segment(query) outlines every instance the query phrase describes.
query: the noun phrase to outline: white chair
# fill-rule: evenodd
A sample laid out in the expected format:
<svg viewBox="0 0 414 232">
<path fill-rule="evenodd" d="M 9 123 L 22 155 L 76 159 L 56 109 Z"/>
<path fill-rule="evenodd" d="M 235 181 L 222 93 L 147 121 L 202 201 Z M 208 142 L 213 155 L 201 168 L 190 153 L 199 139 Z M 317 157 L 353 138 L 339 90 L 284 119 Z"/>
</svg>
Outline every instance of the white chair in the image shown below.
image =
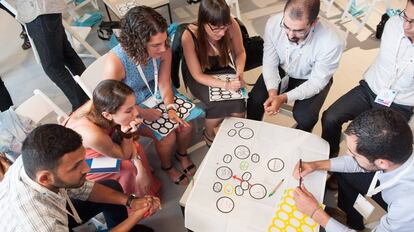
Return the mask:
<svg viewBox="0 0 414 232">
<path fill-rule="evenodd" d="M 90 65 L 87 68 L 80 77 L 78 76 L 74 76 L 74 79 L 88 96 L 91 100 L 93 91 L 95 88 L 99 83 L 99 82 L 103 80 L 103 71 L 105 63 L 106 57 L 106 55 L 103 55 L 96 60 Z"/>
<path fill-rule="evenodd" d="M 241 15 L 240 11 L 239 2 L 238 0 L 226 0 L 226 3 L 231 7 L 229 8 L 234 8 L 236 12 L 236 17 L 239 19 L 241 19 Z"/>
<path fill-rule="evenodd" d="M 34 95 L 25 101 L 16 108 L 15 112 L 19 115 L 29 118 L 36 123 L 38 123 L 52 112 L 56 113 L 58 117 L 69 117 L 66 113 L 41 91 L 37 89 L 33 90 Z"/>
<path fill-rule="evenodd" d="M 344 11 L 341 18 L 342 21 L 348 18 L 355 22 L 358 26 L 357 33 L 358 34 L 364 27 L 372 13 L 376 10 L 377 11 L 382 15 L 385 12 L 381 12 L 376 8 L 377 4 L 383 1 L 386 5 L 386 9 L 390 9 L 391 7 L 391 0 L 355 0 L 356 4 L 356 7 L 363 10 L 364 11 L 362 15 L 353 16 L 349 11 L 351 10 L 353 4 L 353 0 L 348 0 L 347 6 L 344 9 Z M 357 19 L 361 17 L 362 17 L 361 20 Z"/>
</svg>

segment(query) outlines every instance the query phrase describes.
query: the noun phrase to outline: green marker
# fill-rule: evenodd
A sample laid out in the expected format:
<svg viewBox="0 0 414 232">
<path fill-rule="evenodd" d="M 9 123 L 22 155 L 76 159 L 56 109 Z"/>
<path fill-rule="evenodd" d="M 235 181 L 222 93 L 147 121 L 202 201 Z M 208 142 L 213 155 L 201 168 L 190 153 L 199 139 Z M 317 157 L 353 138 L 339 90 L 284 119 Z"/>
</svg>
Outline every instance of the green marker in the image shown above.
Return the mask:
<svg viewBox="0 0 414 232">
<path fill-rule="evenodd" d="M 280 186 L 281 186 L 284 181 L 284 179 L 282 179 L 275 187 L 270 193 L 268 196 L 269 197 L 270 197 L 275 194 L 275 193 Z"/>
</svg>

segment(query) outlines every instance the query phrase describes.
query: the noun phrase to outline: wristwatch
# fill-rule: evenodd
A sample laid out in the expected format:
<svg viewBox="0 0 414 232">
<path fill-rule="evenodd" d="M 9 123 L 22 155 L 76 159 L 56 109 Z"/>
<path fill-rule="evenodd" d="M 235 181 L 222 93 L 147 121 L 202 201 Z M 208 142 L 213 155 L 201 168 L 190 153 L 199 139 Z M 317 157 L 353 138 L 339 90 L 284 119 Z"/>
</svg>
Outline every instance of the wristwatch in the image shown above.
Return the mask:
<svg viewBox="0 0 414 232">
<path fill-rule="evenodd" d="M 130 194 L 127 199 L 125 206 L 129 208 L 131 208 L 131 204 L 134 199 L 136 199 L 136 195 L 134 194 Z"/>
<path fill-rule="evenodd" d="M 174 109 L 176 112 L 177 108 L 175 104 L 168 104 L 166 107 L 166 109 L 167 113 L 170 109 Z"/>
</svg>

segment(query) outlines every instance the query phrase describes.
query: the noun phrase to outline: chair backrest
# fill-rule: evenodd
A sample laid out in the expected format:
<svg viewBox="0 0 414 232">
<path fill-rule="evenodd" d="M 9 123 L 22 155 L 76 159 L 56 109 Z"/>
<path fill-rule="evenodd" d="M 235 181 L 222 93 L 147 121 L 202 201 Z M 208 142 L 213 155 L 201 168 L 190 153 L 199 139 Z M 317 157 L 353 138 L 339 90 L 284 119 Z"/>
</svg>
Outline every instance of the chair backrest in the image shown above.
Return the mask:
<svg viewBox="0 0 414 232">
<path fill-rule="evenodd" d="M 102 56 L 101 56 L 90 65 L 87 68 L 82 74 L 79 78 L 79 76 L 75 76 L 74 79 L 88 96 L 91 100 L 93 91 L 95 88 L 99 83 L 99 82 L 103 80 L 103 71 L 105 63 L 106 58 L 106 54 Z"/>
<path fill-rule="evenodd" d="M 60 117 L 69 117 L 66 113 L 41 91 L 37 89 L 34 90 L 34 95 L 28 99 L 16 108 L 15 112 L 19 115 L 27 117 L 34 121 L 35 123 L 39 123 L 43 119 L 52 112 L 54 112 Z"/>
</svg>

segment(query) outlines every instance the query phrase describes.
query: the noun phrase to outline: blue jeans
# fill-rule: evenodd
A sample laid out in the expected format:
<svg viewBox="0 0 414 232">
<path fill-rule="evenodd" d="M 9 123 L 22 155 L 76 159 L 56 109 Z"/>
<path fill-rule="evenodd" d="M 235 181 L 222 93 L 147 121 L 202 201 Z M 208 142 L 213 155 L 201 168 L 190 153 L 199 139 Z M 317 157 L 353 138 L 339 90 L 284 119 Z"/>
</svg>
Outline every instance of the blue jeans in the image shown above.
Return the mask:
<svg viewBox="0 0 414 232">
<path fill-rule="evenodd" d="M 34 43 L 37 51 L 44 71 L 49 77 L 63 92 L 69 100 L 72 105 L 72 110 L 75 110 L 89 99 L 82 89 L 75 81 L 71 75 L 81 75 L 86 68 L 79 56 L 78 56 L 67 39 L 64 28 L 62 24 L 62 14 L 48 14 L 46 15 L 41 15 L 31 22 L 26 24 L 28 32 Z"/>
</svg>

